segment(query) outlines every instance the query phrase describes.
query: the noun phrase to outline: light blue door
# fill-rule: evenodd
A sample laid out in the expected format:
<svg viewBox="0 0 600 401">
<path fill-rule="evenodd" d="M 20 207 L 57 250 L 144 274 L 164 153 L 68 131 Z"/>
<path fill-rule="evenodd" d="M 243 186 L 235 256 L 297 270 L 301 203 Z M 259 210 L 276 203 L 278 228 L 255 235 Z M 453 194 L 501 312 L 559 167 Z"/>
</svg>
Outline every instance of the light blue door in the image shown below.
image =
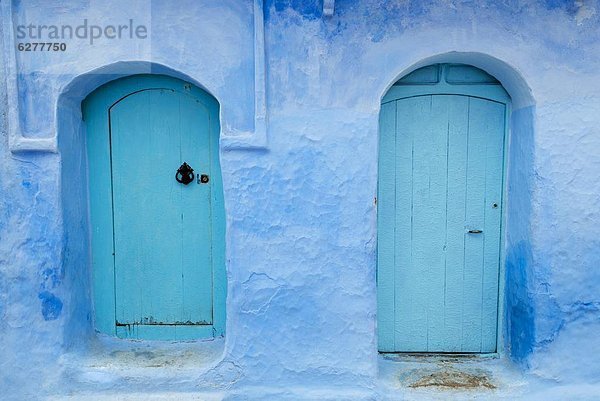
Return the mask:
<svg viewBox="0 0 600 401">
<path fill-rule="evenodd" d="M 210 337 L 222 331 L 222 307 L 223 283 L 215 282 L 222 279 L 223 247 L 223 222 L 221 183 L 218 162 L 218 105 L 210 96 L 185 82 L 162 76 L 136 76 L 107 84 L 89 97 L 84 104 L 84 114 L 88 131 L 88 147 L 90 178 L 90 197 L 96 318 L 99 327 L 106 326 L 119 337 L 153 339 L 186 339 Z"/>
<path fill-rule="evenodd" d="M 379 182 L 378 191 L 378 321 L 379 349 L 383 352 L 423 352 L 488 353 L 496 351 L 498 328 L 499 280 L 503 188 L 503 167 L 507 109 L 509 98 L 497 81 L 480 70 L 462 65 L 435 65 L 415 72 L 394 86 L 383 99 L 380 120 Z"/>
</svg>

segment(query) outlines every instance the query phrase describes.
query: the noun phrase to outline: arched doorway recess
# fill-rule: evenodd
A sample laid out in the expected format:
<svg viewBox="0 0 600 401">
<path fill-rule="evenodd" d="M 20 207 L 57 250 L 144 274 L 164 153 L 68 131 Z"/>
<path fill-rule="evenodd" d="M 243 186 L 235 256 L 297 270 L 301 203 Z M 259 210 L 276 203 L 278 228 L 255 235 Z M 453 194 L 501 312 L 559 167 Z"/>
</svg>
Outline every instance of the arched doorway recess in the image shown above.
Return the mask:
<svg viewBox="0 0 600 401">
<path fill-rule="evenodd" d="M 501 263 L 506 153 L 511 99 L 500 83 L 484 71 L 465 64 L 435 64 L 415 70 L 396 83 L 383 98 L 380 116 L 378 199 L 378 326 L 379 350 L 385 352 L 464 353 L 495 353 L 498 348 L 500 313 Z"/>
<path fill-rule="evenodd" d="M 95 326 L 98 331 L 124 338 L 168 340 L 188 340 L 223 335 L 225 326 L 224 221 L 223 193 L 219 163 L 219 105 L 214 97 L 188 82 L 162 75 L 143 74 L 131 76 L 112 81 L 95 90 L 81 103 L 85 122 L 89 175 L 89 193 Z"/>
</svg>

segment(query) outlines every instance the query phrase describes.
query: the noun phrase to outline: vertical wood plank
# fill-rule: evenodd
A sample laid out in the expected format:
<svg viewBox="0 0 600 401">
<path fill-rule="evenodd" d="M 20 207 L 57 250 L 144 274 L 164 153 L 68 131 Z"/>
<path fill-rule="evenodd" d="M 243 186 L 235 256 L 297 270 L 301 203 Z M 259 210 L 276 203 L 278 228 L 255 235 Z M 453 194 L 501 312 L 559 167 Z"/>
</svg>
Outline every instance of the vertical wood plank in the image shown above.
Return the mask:
<svg viewBox="0 0 600 401">
<path fill-rule="evenodd" d="M 413 255 L 420 250 L 418 246 L 421 233 L 414 227 L 421 222 L 414 220 L 414 216 L 419 213 L 421 204 L 417 203 L 424 184 L 425 186 L 428 178 L 419 164 L 423 159 L 418 156 L 429 151 L 421 146 L 423 139 L 423 120 L 430 115 L 431 105 L 431 96 L 398 100 L 397 105 L 396 159 L 396 213 L 395 217 L 396 227 L 395 243 L 396 263 L 395 304 L 396 317 L 395 328 L 395 342 L 397 348 L 408 352 L 427 349 L 427 305 L 423 297 L 427 279 L 424 265 L 415 264 L 415 259 L 421 254 Z"/>
<path fill-rule="evenodd" d="M 453 97 L 449 105 L 448 124 L 448 183 L 446 199 L 447 205 L 446 262 L 445 295 L 444 337 L 446 338 L 444 352 L 461 352 L 462 328 L 464 261 L 466 186 L 467 147 L 468 133 L 468 97 L 461 97 Z"/>
<path fill-rule="evenodd" d="M 211 190 L 213 183 L 210 178 L 215 178 L 211 171 L 209 138 L 210 134 L 210 112 L 191 96 L 179 96 L 179 129 L 181 134 L 180 163 L 187 162 L 194 168 L 196 174 L 209 174 L 209 182 L 205 184 L 198 184 L 196 180 L 187 186 L 180 186 L 182 193 L 182 203 L 181 207 L 182 219 L 181 243 L 182 267 L 182 318 L 184 322 L 202 320 L 207 323 L 212 323 L 213 298 L 212 261 L 212 224 L 213 220 L 211 202 Z"/>
<path fill-rule="evenodd" d="M 379 350 L 383 352 L 395 352 L 394 332 L 395 312 L 394 298 L 395 250 L 394 246 L 395 234 L 395 208 L 396 204 L 395 183 L 395 177 L 396 171 L 395 166 L 396 152 L 395 148 L 396 128 L 396 102 L 382 104 L 380 117 L 379 152 L 379 175 L 377 205 L 378 224 L 377 228 L 378 246 L 378 269 L 377 280 L 378 308 L 377 312 L 378 320 L 378 336 Z"/>
<path fill-rule="evenodd" d="M 497 345 L 497 336 L 499 280 L 499 276 L 502 211 L 502 197 L 504 161 L 505 117 L 506 110 L 504 105 L 498 103 L 482 100 L 482 111 L 486 116 L 486 131 L 488 136 L 486 154 L 486 189 L 484 211 L 484 254 L 482 300 L 482 341 L 481 352 L 495 352 Z"/>
<path fill-rule="evenodd" d="M 447 205 L 446 206 L 447 186 L 448 115 L 449 105 L 453 100 L 452 96 L 434 95 L 431 101 L 431 113 L 427 122 L 422 123 L 428 126 L 429 135 L 421 141 L 419 145 L 430 149 L 422 163 L 428 171 L 428 182 L 427 197 L 423 201 L 422 216 L 414 215 L 421 219 L 421 223 L 413 228 L 422 234 L 421 241 L 424 245 L 419 247 L 422 251 L 421 259 L 425 265 L 426 275 L 426 281 L 425 286 L 422 290 L 422 301 L 427 305 L 428 317 L 427 336 L 428 340 L 427 347 L 427 352 L 438 352 L 446 349 L 447 340 L 444 336 L 445 299 L 446 237 Z"/>
<path fill-rule="evenodd" d="M 197 88 L 191 88 L 196 90 L 197 97 L 204 95 L 205 100 L 204 104 L 209 113 L 209 138 L 210 160 L 211 184 L 210 188 L 211 194 L 211 221 L 212 231 L 211 235 L 212 241 L 211 253 L 213 281 L 213 336 L 224 336 L 226 328 L 226 310 L 227 278 L 225 258 L 225 247 L 226 221 L 220 160 L 220 137 L 219 106 L 215 99 L 208 96 Z"/>
<path fill-rule="evenodd" d="M 481 110 L 480 100 L 475 98 L 469 98 L 469 123 L 467 173 L 467 199 L 465 211 L 466 231 L 473 229 L 483 230 L 484 224 L 484 218 L 483 207 L 485 203 L 485 168 L 487 139 L 486 126 L 486 116 Z M 481 303 L 484 295 L 482 291 L 483 273 L 483 249 L 485 236 L 481 234 L 470 234 L 465 231 L 465 250 L 463 296 L 463 319 L 462 352 L 481 352 L 482 333 L 481 328 L 482 316 Z"/>
<path fill-rule="evenodd" d="M 103 333 L 115 334 L 115 318 L 114 273 L 112 205 L 112 188 L 110 170 L 110 150 L 107 113 L 103 108 L 105 97 L 100 95 L 88 98 L 83 104 L 83 112 L 85 119 L 87 133 L 86 138 L 87 156 L 88 160 L 89 196 L 92 262 L 92 273 L 94 304 L 94 310 L 96 329 Z"/>
</svg>

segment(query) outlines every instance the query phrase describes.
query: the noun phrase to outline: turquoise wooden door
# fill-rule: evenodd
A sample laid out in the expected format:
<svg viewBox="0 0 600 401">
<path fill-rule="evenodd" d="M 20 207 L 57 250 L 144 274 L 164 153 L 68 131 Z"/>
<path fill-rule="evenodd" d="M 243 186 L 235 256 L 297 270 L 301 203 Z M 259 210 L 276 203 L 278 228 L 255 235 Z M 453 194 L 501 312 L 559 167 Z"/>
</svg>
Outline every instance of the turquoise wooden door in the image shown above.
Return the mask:
<svg viewBox="0 0 600 401">
<path fill-rule="evenodd" d="M 185 339 L 209 337 L 222 331 L 222 293 L 224 285 L 220 283 L 223 258 L 223 231 L 222 192 L 218 160 L 218 106 L 212 97 L 187 83 L 169 77 L 148 75 L 128 78 L 109 83 L 92 94 L 84 104 L 84 115 L 88 132 L 88 145 L 95 300 L 97 326 L 124 338 L 163 339 Z M 194 170 L 189 183 L 181 182 L 183 175 L 176 172 L 185 162 Z"/>
<path fill-rule="evenodd" d="M 419 352 L 492 353 L 497 349 L 504 152 L 508 96 L 496 80 L 480 70 L 462 65 L 435 65 L 418 70 L 395 85 L 383 99 L 380 120 L 379 182 L 378 191 L 378 321 L 379 349 L 383 352 Z"/>
</svg>

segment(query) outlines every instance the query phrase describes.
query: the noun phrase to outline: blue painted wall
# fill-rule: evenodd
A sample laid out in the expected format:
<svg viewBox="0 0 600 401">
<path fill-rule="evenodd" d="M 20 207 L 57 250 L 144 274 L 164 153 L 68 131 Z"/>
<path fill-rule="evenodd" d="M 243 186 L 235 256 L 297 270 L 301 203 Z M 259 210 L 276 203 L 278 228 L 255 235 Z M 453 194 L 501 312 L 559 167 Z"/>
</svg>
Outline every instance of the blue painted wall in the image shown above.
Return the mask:
<svg viewBox="0 0 600 401">
<path fill-rule="evenodd" d="M 148 40 L 68 41 L 69 50 L 62 54 L 17 53 L 18 99 L 9 98 L 4 74 L 1 87 L 0 200 L 0 388 L 11 400 L 50 394 L 80 394 L 100 390 L 118 392 L 203 391 L 241 400 L 269 389 L 329 389 L 330 399 L 376 399 L 380 376 L 376 343 L 376 244 L 377 128 L 380 99 L 394 81 L 417 67 L 436 62 L 461 62 L 476 65 L 498 78 L 513 98 L 505 253 L 506 268 L 504 358 L 528 376 L 560 385 L 594 384 L 600 379 L 600 290 L 598 227 L 600 223 L 599 151 L 600 147 L 600 4 L 596 1 L 425 1 L 338 0 L 334 17 L 323 17 L 320 1 L 266 1 L 265 9 L 268 145 L 260 149 L 224 149 L 221 157 L 227 218 L 227 338 L 210 344 L 127 344 L 93 334 L 85 150 L 79 102 L 98 85 L 123 74 L 157 72 L 191 80 L 215 96 L 221 105 L 222 141 L 251 132 L 254 127 L 254 50 L 253 5 L 251 1 L 146 1 L 116 2 L 27 0 L 13 3 L 13 23 L 78 24 L 85 18 L 96 24 L 119 24 L 131 18 L 148 26 Z M 8 145 L 10 114 L 18 105 L 20 129 L 26 137 L 58 136 L 59 152 L 10 152 Z M 6 66 L 14 44 L 5 42 L 1 63 Z"/>
</svg>

